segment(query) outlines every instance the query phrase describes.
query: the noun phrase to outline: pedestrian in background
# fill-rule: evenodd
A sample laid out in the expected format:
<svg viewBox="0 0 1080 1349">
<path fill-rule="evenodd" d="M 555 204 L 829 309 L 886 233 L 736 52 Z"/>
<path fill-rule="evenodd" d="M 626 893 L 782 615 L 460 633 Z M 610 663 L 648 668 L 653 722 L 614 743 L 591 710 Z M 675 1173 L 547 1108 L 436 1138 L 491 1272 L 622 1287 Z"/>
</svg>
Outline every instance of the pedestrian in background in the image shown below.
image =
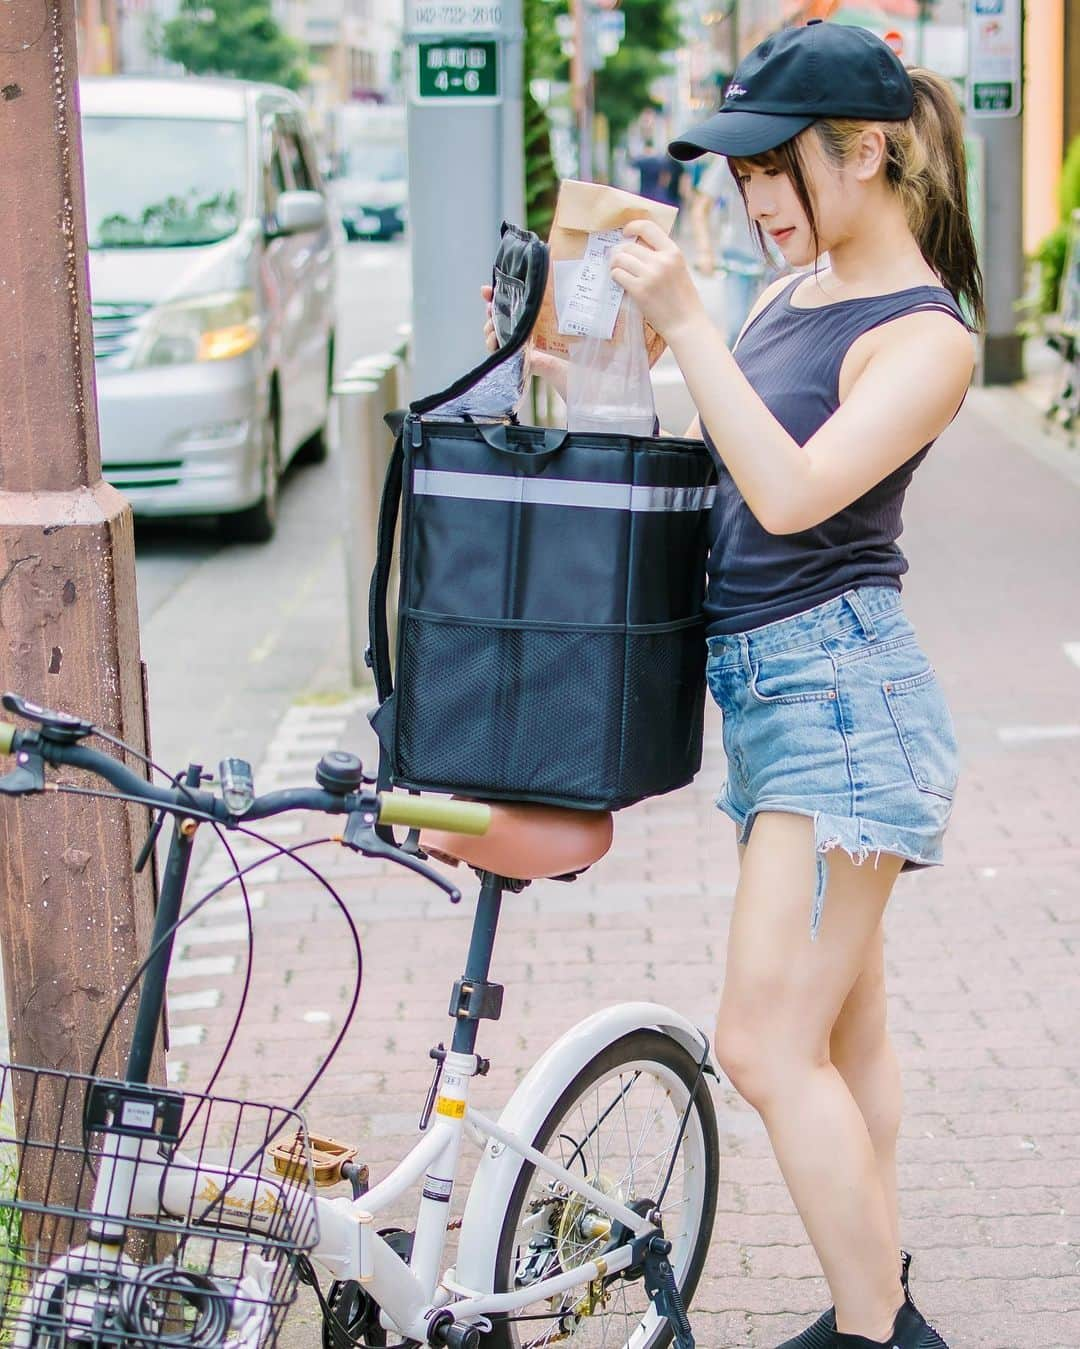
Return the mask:
<svg viewBox="0 0 1080 1349">
<path fill-rule="evenodd" d="M 895 1156 L 901 1105 L 899 1072 L 886 1029 L 882 917 L 901 868 L 939 864 L 957 776 L 957 748 L 948 708 L 901 605 L 901 506 L 911 475 L 964 400 L 975 359 L 961 304 L 976 323 L 982 317 L 982 286 L 967 210 L 961 116 L 948 84 L 926 70 L 907 71 L 889 48 L 868 30 L 816 21 L 764 41 L 740 63 L 719 114 L 672 144 L 672 153 L 687 160 L 708 152 L 728 158 L 753 223 L 798 271 L 765 289 L 732 354 L 710 321 L 679 247 L 651 222 L 631 222 L 610 271 L 669 344 L 700 414 L 687 434 L 702 434 L 717 456 L 719 476 L 707 594 L 709 687 L 721 708 L 728 773 L 718 804 L 735 822 L 741 859 L 716 1036 L 717 1057 L 738 1091 L 757 1109 L 832 1291 L 835 1305 L 783 1349 L 943 1349 L 944 1343 L 911 1301 L 899 1245 Z"/>
<path fill-rule="evenodd" d="M 684 166 L 665 152 L 658 149 L 653 142 L 647 141 L 644 145 L 641 153 L 630 161 L 632 167 L 637 171 L 639 176 L 638 195 L 678 207 L 681 203 L 681 182 L 684 172 Z"/>
</svg>

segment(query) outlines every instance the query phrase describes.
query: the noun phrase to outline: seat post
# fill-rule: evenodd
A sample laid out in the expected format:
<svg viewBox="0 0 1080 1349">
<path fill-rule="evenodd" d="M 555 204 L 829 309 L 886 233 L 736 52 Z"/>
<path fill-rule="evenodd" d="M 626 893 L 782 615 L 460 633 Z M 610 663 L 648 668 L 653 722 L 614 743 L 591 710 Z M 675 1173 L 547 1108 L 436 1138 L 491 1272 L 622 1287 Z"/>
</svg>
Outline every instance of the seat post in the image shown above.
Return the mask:
<svg viewBox="0 0 1080 1349">
<path fill-rule="evenodd" d="M 464 977 L 456 982 L 449 1012 L 456 1019 L 452 1047 L 455 1053 L 474 1054 L 479 1019 L 498 1020 L 501 1013 L 503 989 L 501 985 L 489 983 L 488 977 L 504 889 L 512 883 L 494 873 L 482 872 L 481 887 L 466 962 Z"/>
</svg>

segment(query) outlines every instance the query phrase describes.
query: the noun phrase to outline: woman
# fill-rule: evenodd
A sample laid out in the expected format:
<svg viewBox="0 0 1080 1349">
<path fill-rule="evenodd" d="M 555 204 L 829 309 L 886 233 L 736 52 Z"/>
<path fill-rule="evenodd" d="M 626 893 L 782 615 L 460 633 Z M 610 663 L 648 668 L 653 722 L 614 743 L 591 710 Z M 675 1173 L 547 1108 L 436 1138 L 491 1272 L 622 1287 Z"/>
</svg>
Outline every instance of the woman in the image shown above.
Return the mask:
<svg viewBox="0 0 1080 1349">
<path fill-rule="evenodd" d="M 735 821 L 742 856 L 715 1044 L 718 1058 L 737 1090 L 757 1109 L 834 1296 L 834 1306 L 782 1349 L 943 1349 L 944 1343 L 909 1300 L 900 1262 L 895 1155 L 902 1097 L 896 1060 L 886 1032 L 881 917 L 902 867 L 939 864 L 956 780 L 956 748 L 948 709 L 901 608 L 900 506 L 912 472 L 963 401 L 975 358 L 958 302 L 979 322 L 983 295 L 966 208 L 961 119 L 948 86 L 926 71 L 907 72 L 885 43 L 863 29 L 816 22 L 766 40 L 741 62 L 719 113 L 671 145 L 684 160 L 709 152 L 727 157 L 755 225 L 801 273 L 781 279 L 761 295 L 732 354 L 708 320 L 679 249 L 650 222 L 633 222 L 612 260 L 612 274 L 672 347 L 698 411 L 689 434 L 702 434 L 718 457 L 719 483 L 708 592 L 710 690 L 722 708 L 729 776 L 717 804 Z"/>
</svg>

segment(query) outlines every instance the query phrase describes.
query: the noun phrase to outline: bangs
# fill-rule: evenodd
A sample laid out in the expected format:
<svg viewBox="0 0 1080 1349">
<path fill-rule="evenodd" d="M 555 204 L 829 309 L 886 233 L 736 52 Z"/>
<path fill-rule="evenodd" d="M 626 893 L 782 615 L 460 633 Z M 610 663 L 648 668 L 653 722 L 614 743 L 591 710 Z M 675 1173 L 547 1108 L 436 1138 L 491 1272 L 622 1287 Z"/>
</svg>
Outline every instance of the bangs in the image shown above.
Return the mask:
<svg viewBox="0 0 1080 1349">
<path fill-rule="evenodd" d="M 756 155 L 744 157 L 729 157 L 728 162 L 731 170 L 736 176 L 754 167 L 765 170 L 776 169 L 790 174 L 791 168 L 793 140 Z"/>
</svg>

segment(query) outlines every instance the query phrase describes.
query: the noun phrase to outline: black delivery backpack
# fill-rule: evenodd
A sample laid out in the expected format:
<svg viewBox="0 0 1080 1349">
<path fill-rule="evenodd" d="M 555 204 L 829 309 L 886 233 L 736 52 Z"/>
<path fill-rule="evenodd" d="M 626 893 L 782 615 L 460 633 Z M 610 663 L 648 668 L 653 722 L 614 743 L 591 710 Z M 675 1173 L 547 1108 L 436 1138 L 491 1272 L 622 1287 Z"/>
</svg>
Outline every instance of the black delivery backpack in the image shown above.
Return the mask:
<svg viewBox="0 0 1080 1349">
<path fill-rule="evenodd" d="M 538 314 L 548 274 L 547 247 L 532 233 L 505 224 L 494 272 L 494 317 L 501 348 L 447 390 L 412 403 L 400 426 L 383 493 L 370 598 L 370 649 L 379 706 L 370 716 L 382 746 L 381 784 L 493 800 L 542 803 L 589 809 L 616 809 L 689 783 L 701 765 L 706 657 L 703 614 L 708 511 L 715 492 L 715 468 L 703 442 L 523 426 L 512 418 L 524 381 L 524 347 Z M 386 604 L 399 510 L 401 519 L 398 630 L 392 676 Z"/>
</svg>

